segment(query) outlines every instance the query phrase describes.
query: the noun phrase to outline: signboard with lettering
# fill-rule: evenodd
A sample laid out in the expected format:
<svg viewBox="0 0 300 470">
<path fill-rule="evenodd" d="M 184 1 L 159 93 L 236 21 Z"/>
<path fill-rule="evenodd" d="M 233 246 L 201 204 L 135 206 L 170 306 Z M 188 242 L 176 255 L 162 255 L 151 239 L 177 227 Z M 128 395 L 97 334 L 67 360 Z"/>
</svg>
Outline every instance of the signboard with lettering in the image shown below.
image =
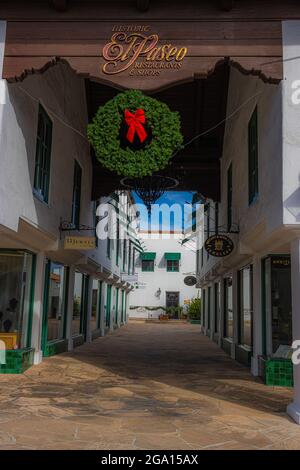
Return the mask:
<svg viewBox="0 0 300 470">
<path fill-rule="evenodd" d="M 205 248 L 207 252 L 211 255 L 215 257 L 223 257 L 227 256 L 233 251 L 234 247 L 233 241 L 227 236 L 225 235 L 218 234 L 216 235 L 210 236 L 205 242 Z"/>
<path fill-rule="evenodd" d="M 175 71 L 181 68 L 188 51 L 187 47 L 174 46 L 171 42 L 165 43 L 160 41 L 159 35 L 151 32 L 149 25 L 137 26 L 115 25 L 112 29 L 112 36 L 110 41 L 103 47 L 103 57 L 105 62 L 102 68 L 103 72 L 108 75 L 113 75 L 128 71 L 129 76 L 148 76 L 156 77 L 166 70 L 171 70 Z"/>
<path fill-rule="evenodd" d="M 87 237 L 73 236 L 66 236 L 64 240 L 64 249 L 83 250 L 91 250 L 96 248 L 96 237 L 91 237 L 85 236 Z"/>
</svg>

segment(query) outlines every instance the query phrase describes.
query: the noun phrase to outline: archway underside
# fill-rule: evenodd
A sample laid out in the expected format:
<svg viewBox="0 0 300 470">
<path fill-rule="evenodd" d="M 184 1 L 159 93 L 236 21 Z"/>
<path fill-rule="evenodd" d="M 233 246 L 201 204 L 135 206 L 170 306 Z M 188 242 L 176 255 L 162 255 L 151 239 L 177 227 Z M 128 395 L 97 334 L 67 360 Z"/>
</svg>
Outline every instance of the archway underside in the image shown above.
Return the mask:
<svg viewBox="0 0 300 470">
<path fill-rule="evenodd" d="M 134 66 L 119 73 L 109 74 L 104 72 L 103 47 L 109 42 L 115 23 L 97 21 L 80 23 L 63 21 L 57 22 L 8 22 L 3 73 L 3 77 L 10 82 L 22 81 L 29 75 L 43 72 L 59 63 L 64 63 L 71 67 L 75 73 L 86 80 L 87 99 L 89 118 L 93 117 L 98 107 L 114 96 L 120 89 L 139 89 L 167 103 L 171 109 L 179 111 L 182 119 L 182 125 L 185 142 L 211 129 L 211 131 L 177 154 L 163 174 L 178 178 L 180 183 L 178 189 L 198 191 L 215 200 L 220 200 L 220 159 L 222 155 L 224 124 L 220 125 L 226 116 L 226 102 L 230 67 L 236 67 L 242 74 L 255 76 L 267 83 L 278 84 L 282 79 L 282 35 L 280 22 L 271 21 L 253 22 L 236 21 L 218 22 L 154 22 L 150 20 L 147 24 L 151 33 L 155 32 L 159 37 L 159 44 L 171 44 L 175 47 L 187 47 L 187 53 L 179 68 L 162 69 L 157 76 L 133 74 L 129 73 Z M 92 197 L 95 199 L 120 187 L 120 178 L 105 169 L 94 160 L 94 171 Z"/>
</svg>

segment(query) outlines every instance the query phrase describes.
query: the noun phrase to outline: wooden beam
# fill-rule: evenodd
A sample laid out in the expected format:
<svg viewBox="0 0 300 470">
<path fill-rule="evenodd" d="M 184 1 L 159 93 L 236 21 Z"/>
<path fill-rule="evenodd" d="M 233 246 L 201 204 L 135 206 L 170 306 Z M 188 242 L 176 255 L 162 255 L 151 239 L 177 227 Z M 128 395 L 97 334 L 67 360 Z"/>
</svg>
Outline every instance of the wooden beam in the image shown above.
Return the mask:
<svg viewBox="0 0 300 470">
<path fill-rule="evenodd" d="M 148 11 L 150 4 L 150 0 L 136 0 L 136 4 L 137 8 L 140 12 L 144 12 Z"/>
<path fill-rule="evenodd" d="M 234 5 L 234 0 L 219 0 L 220 6 L 222 10 L 227 11 L 231 11 L 233 9 Z"/>
<path fill-rule="evenodd" d="M 56 10 L 62 12 L 66 11 L 68 7 L 68 0 L 51 0 L 52 5 L 55 9 Z"/>
</svg>

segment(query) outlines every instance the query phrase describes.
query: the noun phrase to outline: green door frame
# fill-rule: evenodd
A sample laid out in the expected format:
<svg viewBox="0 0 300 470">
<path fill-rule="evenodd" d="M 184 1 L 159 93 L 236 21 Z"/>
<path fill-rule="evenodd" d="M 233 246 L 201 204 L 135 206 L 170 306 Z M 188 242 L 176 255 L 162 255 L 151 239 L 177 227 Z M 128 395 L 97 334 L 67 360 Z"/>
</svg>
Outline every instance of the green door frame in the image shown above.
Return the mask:
<svg viewBox="0 0 300 470">
<path fill-rule="evenodd" d="M 110 327 L 110 323 L 111 307 L 111 300 L 112 286 L 113 285 L 109 284 L 107 286 L 106 306 L 106 327 Z"/>
<path fill-rule="evenodd" d="M 50 278 L 51 264 L 51 260 L 47 259 L 45 267 L 45 274 L 43 298 L 43 306 L 42 327 L 41 344 L 41 348 L 44 355 L 48 342 L 48 318 L 49 296 Z M 63 325 L 63 339 L 67 338 L 66 337 L 67 317 L 68 296 L 69 288 L 69 267 L 64 266 L 64 274 L 65 278 L 64 281 L 65 285 L 64 300 Z"/>
<path fill-rule="evenodd" d="M 47 344 L 48 334 L 48 315 L 49 299 L 49 295 L 50 277 L 51 261 L 47 259 L 45 267 L 44 281 L 43 302 L 43 309 L 42 324 L 41 347 L 43 354 L 45 354 Z"/>
<path fill-rule="evenodd" d="M 102 301 L 102 297 L 103 281 L 98 281 L 98 290 L 99 294 L 98 305 L 97 322 L 97 329 L 100 329 L 101 327 L 101 317 Z"/>
<path fill-rule="evenodd" d="M 82 297 L 80 321 L 80 334 L 84 335 L 83 336 L 86 341 L 87 329 L 87 314 L 88 300 L 89 280 L 90 276 L 85 274 L 83 276 L 82 293 Z"/>
<path fill-rule="evenodd" d="M 125 292 L 126 291 L 122 290 L 122 294 L 121 307 L 121 323 L 124 323 L 124 296 Z"/>
</svg>

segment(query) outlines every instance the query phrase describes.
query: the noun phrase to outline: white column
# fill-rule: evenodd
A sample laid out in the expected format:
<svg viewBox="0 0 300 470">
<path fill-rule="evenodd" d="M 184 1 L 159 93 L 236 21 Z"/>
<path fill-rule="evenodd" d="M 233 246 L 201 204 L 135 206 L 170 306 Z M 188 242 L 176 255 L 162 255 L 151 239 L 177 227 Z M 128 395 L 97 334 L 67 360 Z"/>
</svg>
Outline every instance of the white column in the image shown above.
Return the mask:
<svg viewBox="0 0 300 470">
<path fill-rule="evenodd" d="M 254 376 L 258 376 L 259 372 L 258 361 L 258 357 L 262 355 L 263 351 L 262 350 L 262 291 L 261 274 L 261 259 L 256 257 L 253 261 L 253 351 L 251 361 L 251 371 Z"/>
<path fill-rule="evenodd" d="M 300 340 L 300 239 L 298 238 L 291 243 L 291 278 L 292 300 L 292 310 L 293 332 L 293 340 Z M 300 364 L 294 366 L 294 400 L 287 408 L 287 412 L 300 426 Z"/>
<path fill-rule="evenodd" d="M 42 361 L 41 338 L 42 334 L 43 318 L 43 303 L 45 268 L 45 256 L 43 252 L 41 252 L 36 255 L 36 270 L 35 279 L 34 302 L 32 324 L 32 335 L 31 346 L 35 349 L 34 356 L 34 364 L 38 364 Z"/>
<path fill-rule="evenodd" d="M 89 275 L 88 284 L 88 296 L 87 303 L 86 322 L 87 322 L 86 327 L 86 342 L 91 342 L 92 340 L 91 324 L 92 304 L 92 299 L 93 281 L 93 277 Z"/>
<path fill-rule="evenodd" d="M 66 325 L 66 337 L 68 340 L 68 350 L 72 350 L 73 349 L 72 328 L 73 308 L 74 300 L 74 293 L 75 271 L 75 266 L 70 266 L 69 271 L 69 276 L 68 297 L 68 301 Z"/>
</svg>

